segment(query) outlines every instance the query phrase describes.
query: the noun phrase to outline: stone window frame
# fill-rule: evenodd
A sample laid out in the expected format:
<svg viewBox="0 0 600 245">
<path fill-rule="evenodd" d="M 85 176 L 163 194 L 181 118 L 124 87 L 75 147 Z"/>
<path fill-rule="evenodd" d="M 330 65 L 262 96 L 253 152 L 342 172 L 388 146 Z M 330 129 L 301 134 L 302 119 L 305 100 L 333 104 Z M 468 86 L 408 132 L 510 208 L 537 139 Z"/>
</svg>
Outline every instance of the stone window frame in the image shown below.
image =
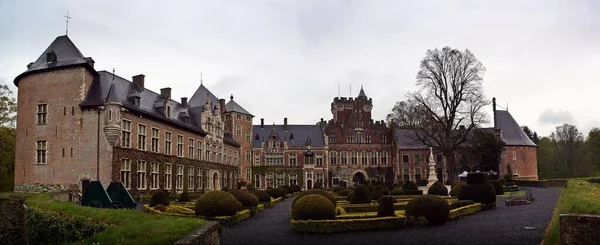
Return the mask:
<svg viewBox="0 0 600 245">
<path fill-rule="evenodd" d="M 36 109 L 36 124 L 38 125 L 42 125 L 47 124 L 47 118 L 48 108 L 48 104 L 37 104 Z"/>
<path fill-rule="evenodd" d="M 329 143 L 331 144 L 335 144 L 336 139 L 336 135 L 335 134 L 331 134 L 329 137 Z"/>
<path fill-rule="evenodd" d="M 261 188 L 260 185 L 260 178 L 261 180 L 260 176 L 261 176 L 260 174 L 256 174 L 255 176 L 254 174 L 254 182 L 255 188 Z"/>
<path fill-rule="evenodd" d="M 370 144 L 371 142 L 371 135 L 367 134 L 366 136 L 365 134 L 365 142 L 363 143 Z"/>
<path fill-rule="evenodd" d="M 193 166 L 188 166 L 188 190 L 193 190 L 194 188 L 194 181 L 195 175 L 194 177 L 195 171 L 195 167 Z"/>
<path fill-rule="evenodd" d="M 203 174 L 204 170 L 200 167 L 198 167 L 197 170 L 197 174 L 196 176 L 198 180 L 198 184 L 197 189 L 203 190 L 204 186 L 203 188 Z"/>
<path fill-rule="evenodd" d="M 37 140 L 36 143 L 36 164 L 47 164 L 48 162 L 48 141 L 46 140 Z"/>
<path fill-rule="evenodd" d="M 124 148 L 131 148 L 131 124 L 132 124 L 131 120 L 123 119 L 121 121 L 121 139 L 120 137 L 121 143 L 121 147 Z"/>
<path fill-rule="evenodd" d="M 246 130 L 245 133 L 245 141 L 247 142 L 251 142 L 251 134 L 249 130 Z"/>
<path fill-rule="evenodd" d="M 252 157 L 252 153 L 250 149 L 246 149 L 245 156 L 246 161 L 249 162 L 251 161 Z"/>
<path fill-rule="evenodd" d="M 321 184 L 324 184 L 324 174 L 322 173 L 318 173 L 316 174 L 315 175 L 315 182 L 314 180 L 315 184 L 317 182 L 321 182 Z"/>
<path fill-rule="evenodd" d="M 376 151 L 371 151 L 370 157 L 371 159 L 370 163 L 372 164 L 370 165 L 377 165 L 378 163 L 378 152 Z"/>
<path fill-rule="evenodd" d="M 248 122 L 252 122 L 252 118 L 250 116 L 246 116 L 246 121 Z"/>
<path fill-rule="evenodd" d="M 517 159 L 516 155 L 516 151 L 513 151 L 512 154 L 512 160 L 516 161 Z"/>
<path fill-rule="evenodd" d="M 251 167 L 247 167 L 246 170 L 246 176 L 245 176 L 248 181 L 251 181 L 252 177 L 252 169 Z"/>
<path fill-rule="evenodd" d="M 184 148 L 183 135 L 179 134 L 177 134 L 177 145 L 176 156 L 179 157 L 184 157 Z"/>
<path fill-rule="evenodd" d="M 347 143 L 354 143 L 354 136 L 353 134 L 349 134 L 348 136 L 347 134 Z"/>
<path fill-rule="evenodd" d="M 347 156 L 348 156 L 348 152 L 346 151 L 341 151 L 340 154 L 340 165 L 347 165 L 348 161 Z"/>
<path fill-rule="evenodd" d="M 288 181 L 289 185 L 295 184 L 296 186 L 298 182 L 296 181 L 298 181 L 297 174 L 288 174 Z"/>
<path fill-rule="evenodd" d="M 236 136 L 241 137 L 241 133 L 242 129 L 241 125 L 236 125 Z"/>
<path fill-rule="evenodd" d="M 194 138 L 190 137 L 188 137 L 188 158 L 190 159 L 194 159 L 194 155 L 195 149 L 194 142 L 195 142 Z"/>
<path fill-rule="evenodd" d="M 384 150 L 380 152 L 379 156 L 380 164 L 386 165 L 388 161 L 388 152 Z"/>
<path fill-rule="evenodd" d="M 184 188 L 184 169 L 184 165 L 180 164 L 178 164 L 176 170 L 176 190 L 183 190 Z"/>
<path fill-rule="evenodd" d="M 267 172 L 269 173 L 265 173 L 265 183 L 268 189 L 269 186 L 275 188 L 272 185 L 275 179 L 275 175 L 274 172 Z"/>
<path fill-rule="evenodd" d="M 158 153 L 160 153 L 160 129 L 156 127 L 151 127 L 151 146 L 150 148 L 151 152 Z M 155 133 L 156 131 L 156 135 Z"/>
<path fill-rule="evenodd" d="M 150 185 L 150 189 L 153 190 L 159 189 L 160 187 L 159 180 L 160 180 L 159 176 L 160 172 L 160 164 L 156 162 L 151 162 L 150 165 L 151 165 L 150 176 L 151 181 Z"/>
<path fill-rule="evenodd" d="M 330 151 L 329 153 L 330 161 L 330 165 L 337 165 L 338 156 L 336 151 Z"/>
<path fill-rule="evenodd" d="M 356 151 L 352 151 L 350 155 L 351 155 L 351 165 L 358 165 L 358 153 Z"/>
<path fill-rule="evenodd" d="M 280 186 L 285 185 L 285 175 L 287 174 L 283 173 L 276 173 L 275 176 L 275 184 L 276 186 Z"/>
<path fill-rule="evenodd" d="M 120 176 L 120 180 L 126 189 L 131 189 L 131 159 L 127 158 L 121 158 Z"/>
<path fill-rule="evenodd" d="M 335 186 L 339 186 L 340 182 L 340 178 L 338 177 L 332 177 L 332 184 Z"/>
<path fill-rule="evenodd" d="M 381 140 L 382 138 L 382 143 L 385 144 L 387 143 L 387 135 L 383 134 L 382 133 Z"/>
<path fill-rule="evenodd" d="M 289 154 L 288 157 L 288 162 L 289 166 L 297 166 L 297 154 Z"/>
<path fill-rule="evenodd" d="M 169 131 L 165 131 L 165 154 L 168 155 L 172 155 L 172 133 Z"/>
<path fill-rule="evenodd" d="M 137 149 L 141 151 L 146 151 L 147 149 L 147 135 L 146 130 L 147 132 L 147 126 L 144 124 L 140 123 L 139 122 L 137 126 L 138 130 L 137 138 L 138 137 L 137 145 Z M 142 130 L 143 128 L 143 132 Z"/>
<path fill-rule="evenodd" d="M 402 157 L 402 163 L 405 163 L 406 164 L 410 163 L 410 156 L 407 154 L 403 154 Z"/>
<path fill-rule="evenodd" d="M 164 189 L 169 190 L 173 189 L 172 188 L 172 164 L 170 163 L 165 163 L 164 172 Z"/>
<path fill-rule="evenodd" d="M 146 176 L 147 162 L 144 160 L 138 160 L 137 163 L 137 188 L 138 190 L 142 190 L 147 188 L 147 174 Z"/>
<path fill-rule="evenodd" d="M 236 120 L 241 120 L 242 119 L 240 114 L 236 114 Z"/>
<path fill-rule="evenodd" d="M 258 166 L 262 165 L 259 163 L 261 163 L 260 158 L 260 153 L 255 153 L 254 156 L 254 160 L 253 164 L 254 166 Z"/>
<path fill-rule="evenodd" d="M 323 154 L 316 154 L 315 157 L 316 161 L 315 159 L 315 165 L 318 166 L 323 166 L 324 164 L 324 158 Z"/>
<path fill-rule="evenodd" d="M 368 162 L 369 158 L 369 155 L 367 151 L 362 151 L 361 154 L 361 165 L 368 165 L 369 161 Z"/>
</svg>

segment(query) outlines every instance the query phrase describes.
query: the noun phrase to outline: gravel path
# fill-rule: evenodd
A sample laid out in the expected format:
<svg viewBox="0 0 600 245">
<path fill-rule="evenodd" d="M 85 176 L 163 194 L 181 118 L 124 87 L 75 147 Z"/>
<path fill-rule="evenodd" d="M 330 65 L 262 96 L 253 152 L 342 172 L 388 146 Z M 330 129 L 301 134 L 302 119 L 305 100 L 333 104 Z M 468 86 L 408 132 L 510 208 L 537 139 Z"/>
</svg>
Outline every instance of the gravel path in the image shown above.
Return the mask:
<svg viewBox="0 0 600 245">
<path fill-rule="evenodd" d="M 517 206 L 505 206 L 504 202 L 505 198 L 498 198 L 498 209 L 480 212 L 448 223 L 443 226 L 422 227 L 401 229 L 357 232 L 329 234 L 303 234 L 292 231 L 289 223 L 291 199 L 286 200 L 233 227 L 223 229 L 221 236 L 221 244 L 325 244 L 329 245 L 338 244 L 420 244 L 483 244 L 487 245 L 500 244 L 540 244 L 560 194 L 561 190 L 552 188 L 531 188 L 536 199 L 532 204 Z"/>
</svg>

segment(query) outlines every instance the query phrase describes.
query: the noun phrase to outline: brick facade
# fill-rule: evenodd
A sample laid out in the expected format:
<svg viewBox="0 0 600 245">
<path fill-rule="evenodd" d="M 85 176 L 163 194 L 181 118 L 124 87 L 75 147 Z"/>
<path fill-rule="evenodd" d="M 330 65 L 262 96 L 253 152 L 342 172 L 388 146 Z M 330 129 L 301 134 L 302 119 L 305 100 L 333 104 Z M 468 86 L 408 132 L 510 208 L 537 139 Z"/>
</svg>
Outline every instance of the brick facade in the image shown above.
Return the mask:
<svg viewBox="0 0 600 245">
<path fill-rule="evenodd" d="M 507 170 L 507 164 L 510 164 L 514 174 L 516 178 L 521 179 L 534 180 L 538 180 L 537 161 L 537 148 L 530 146 L 507 146 L 505 151 L 503 153 L 502 158 L 499 169 L 500 169 L 500 176 L 505 175 Z"/>
<path fill-rule="evenodd" d="M 229 128 L 234 139 L 234 140 L 240 144 L 239 157 L 240 168 L 239 169 L 239 178 L 250 182 L 252 178 L 248 179 L 247 176 L 247 170 L 252 167 L 252 158 L 251 160 L 252 152 L 252 124 L 253 116 L 239 113 L 235 112 L 225 112 L 225 123 L 227 128 Z M 238 125 L 240 130 L 238 135 Z M 233 101 L 233 96 L 231 98 Z"/>
</svg>

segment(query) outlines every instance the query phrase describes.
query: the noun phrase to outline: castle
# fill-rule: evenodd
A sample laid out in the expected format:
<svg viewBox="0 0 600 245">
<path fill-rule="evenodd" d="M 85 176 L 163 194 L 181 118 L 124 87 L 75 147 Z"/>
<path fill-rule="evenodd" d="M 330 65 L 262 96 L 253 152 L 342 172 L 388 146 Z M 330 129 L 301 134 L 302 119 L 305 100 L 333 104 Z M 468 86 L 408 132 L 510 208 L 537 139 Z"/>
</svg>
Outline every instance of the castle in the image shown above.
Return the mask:
<svg viewBox="0 0 600 245">
<path fill-rule="evenodd" d="M 99 180 L 104 183 L 120 181 L 133 193 L 145 193 L 160 189 L 172 192 L 193 192 L 234 187 L 238 181 L 243 179 L 260 188 L 294 184 L 310 189 L 317 181 L 326 187 L 343 186 L 373 181 L 426 180 L 430 151 L 426 146 L 410 140 L 414 130 L 395 129 L 382 121 L 374 121 L 371 114 L 373 103 L 362 87 L 356 98 L 335 97 L 331 105 L 332 119 L 309 125 L 288 124 L 287 117 L 279 125 L 264 125 L 264 118 L 259 125 L 252 125 L 254 116 L 230 97 L 228 101 L 217 97 L 201 83 L 189 100 L 185 97 L 176 102 L 171 97 L 171 88 L 165 87 L 158 93 L 145 88 L 145 75 L 137 75 L 128 80 L 107 71 L 95 71 L 93 58 L 83 56 L 68 36 L 58 36 L 35 62 L 30 63 L 25 71 L 13 80 L 18 89 L 17 135 L 15 163 L 15 191 L 26 192 L 60 191 L 70 189 L 84 190 L 91 180 Z M 507 164 L 511 165 L 515 174 L 524 179 L 537 179 L 537 147 L 523 132 L 509 112 L 497 110 L 494 105 L 494 131 L 500 133 L 507 145 L 500 164 L 500 174 L 504 174 Z M 438 180 L 449 179 L 445 157 L 434 151 Z M 474 163 L 464 163 L 458 168 L 469 172 Z"/>
</svg>

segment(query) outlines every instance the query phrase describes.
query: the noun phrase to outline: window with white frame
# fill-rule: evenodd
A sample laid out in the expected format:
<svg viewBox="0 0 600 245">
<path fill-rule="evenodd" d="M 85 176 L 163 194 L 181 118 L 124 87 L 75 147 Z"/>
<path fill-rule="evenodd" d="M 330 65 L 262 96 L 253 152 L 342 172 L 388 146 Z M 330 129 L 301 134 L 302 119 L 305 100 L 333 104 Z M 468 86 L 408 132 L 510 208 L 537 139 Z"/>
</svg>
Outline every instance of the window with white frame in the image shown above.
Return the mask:
<svg viewBox="0 0 600 245">
<path fill-rule="evenodd" d="M 329 143 L 334 144 L 335 144 L 336 137 L 335 134 L 331 134 L 329 137 Z"/>
<path fill-rule="evenodd" d="M 250 131 L 247 130 L 245 133 L 245 138 L 246 142 L 251 142 L 251 136 Z"/>
<path fill-rule="evenodd" d="M 137 172 L 137 188 L 140 189 L 146 189 L 146 169 L 147 165 L 146 161 L 140 160 L 138 161 Z"/>
<path fill-rule="evenodd" d="M 47 141 L 37 141 L 36 148 L 37 157 L 36 158 L 36 163 L 39 164 L 46 164 L 47 162 Z"/>
<path fill-rule="evenodd" d="M 172 186 L 172 165 L 169 163 L 165 163 L 164 175 L 165 177 L 164 181 L 165 181 L 164 185 L 165 185 L 164 189 L 166 189 L 170 190 Z"/>
<path fill-rule="evenodd" d="M 183 146 L 184 148 L 183 141 L 183 136 L 181 135 L 177 135 L 177 156 L 179 157 L 183 157 Z"/>
<path fill-rule="evenodd" d="M 146 126 L 141 124 L 138 124 L 138 143 L 137 141 L 138 146 L 138 150 L 146 151 Z"/>
<path fill-rule="evenodd" d="M 274 185 L 274 173 L 270 172 L 272 173 L 266 173 L 266 182 L 267 188 L 269 187 L 273 187 L 274 189 L 273 183 Z"/>
<path fill-rule="evenodd" d="M 265 161 L 267 166 L 276 165 L 283 165 L 284 159 L 284 155 L 281 153 L 268 153 L 270 154 L 265 154 Z"/>
<path fill-rule="evenodd" d="M 387 143 L 387 136 L 386 135 L 382 135 L 382 143 L 385 144 Z"/>
<path fill-rule="evenodd" d="M 201 189 L 203 188 L 203 170 L 200 168 L 198 168 L 197 171 L 198 187 L 196 188 Z"/>
<path fill-rule="evenodd" d="M 340 164 L 345 165 L 347 164 L 347 152 L 343 151 L 341 152 L 339 153 L 341 153 L 341 157 Z"/>
<path fill-rule="evenodd" d="M 194 159 L 194 151 L 195 153 L 194 144 L 194 139 L 192 138 L 188 138 L 188 158 L 193 159 Z"/>
<path fill-rule="evenodd" d="M 171 132 L 165 132 L 165 154 L 167 155 L 171 155 L 172 143 L 172 136 Z"/>
<path fill-rule="evenodd" d="M 261 154 L 258 153 L 254 154 L 254 164 L 252 165 L 256 166 L 260 166 L 260 155 Z"/>
<path fill-rule="evenodd" d="M 362 152 L 361 153 L 361 164 L 363 165 L 367 165 L 368 163 L 368 152 L 364 151 Z"/>
<path fill-rule="evenodd" d="M 372 165 L 376 165 L 378 161 L 377 157 L 377 153 L 376 151 L 372 151 L 371 154 L 371 163 Z"/>
<path fill-rule="evenodd" d="M 121 147 L 128 148 L 132 147 L 131 146 L 131 121 L 130 121 L 123 119 L 121 122 Z"/>
<path fill-rule="evenodd" d="M 358 159 L 357 153 L 356 151 L 352 151 L 351 154 L 351 163 L 352 165 L 356 165 L 358 164 L 358 160 L 357 157 Z"/>
<path fill-rule="evenodd" d="M 246 168 L 246 179 L 249 181 L 251 181 L 252 173 L 252 168 Z"/>
<path fill-rule="evenodd" d="M 121 176 L 121 181 L 125 187 L 126 189 L 130 189 L 131 185 L 131 160 L 129 159 L 121 159 L 121 172 L 120 170 Z"/>
<path fill-rule="evenodd" d="M 339 179 L 339 177 L 333 177 L 332 179 L 332 183 L 334 186 L 338 186 L 340 184 Z"/>
<path fill-rule="evenodd" d="M 276 186 L 274 187 L 279 187 L 285 185 L 285 173 L 277 173 L 276 176 Z"/>
<path fill-rule="evenodd" d="M 184 170 L 184 166 L 182 165 L 177 165 L 177 169 L 176 184 L 176 188 L 179 190 L 183 189 L 184 185 L 183 184 Z"/>
<path fill-rule="evenodd" d="M 36 123 L 39 124 L 46 124 L 47 122 L 47 104 L 38 104 L 37 107 L 36 115 L 37 115 L 36 119 Z"/>
<path fill-rule="evenodd" d="M 151 189 L 158 189 L 159 187 L 159 163 L 153 163 L 155 162 L 151 163 L 151 171 L 150 175 L 151 179 L 150 186 Z"/>
<path fill-rule="evenodd" d="M 193 166 L 189 166 L 191 167 L 188 167 L 188 190 L 193 190 L 194 188 L 194 176 L 195 170 Z"/>
<path fill-rule="evenodd" d="M 289 159 L 289 166 L 297 166 L 297 154 L 290 154 L 288 155 Z"/>
<path fill-rule="evenodd" d="M 336 165 L 337 163 L 337 152 L 333 151 L 332 151 L 329 153 L 330 157 L 330 165 Z"/>
<path fill-rule="evenodd" d="M 388 152 L 386 151 L 382 151 L 380 157 L 381 162 L 379 163 L 383 164 L 387 164 L 388 154 Z"/>
<path fill-rule="evenodd" d="M 315 180 L 316 178 L 315 182 L 320 182 L 322 185 L 324 182 L 323 183 L 324 179 L 324 174 L 315 174 Z"/>
<path fill-rule="evenodd" d="M 157 153 L 159 152 L 159 129 L 154 127 L 150 130 L 152 131 L 151 136 L 151 151 Z"/>
<path fill-rule="evenodd" d="M 289 177 L 289 185 L 297 185 L 298 181 L 297 183 L 297 174 L 290 174 L 288 175 Z"/>
<path fill-rule="evenodd" d="M 254 179 L 255 188 L 260 188 L 260 175 L 256 174 L 258 175 L 255 175 L 255 181 Z"/>
<path fill-rule="evenodd" d="M 324 164 L 324 155 L 322 154 L 316 154 L 316 166 L 323 166 Z"/>
<path fill-rule="evenodd" d="M 365 135 L 365 143 L 370 144 L 371 142 L 371 135 Z"/>
<path fill-rule="evenodd" d="M 246 149 L 245 154 L 245 158 L 247 162 L 250 162 L 251 160 L 251 151 L 250 149 Z"/>
<path fill-rule="evenodd" d="M 211 161 L 210 155 L 211 157 L 211 150 L 210 152 L 211 146 L 208 142 L 204 145 L 206 146 L 205 152 L 205 156 L 204 160 L 207 161 Z"/>
<path fill-rule="evenodd" d="M 242 130 L 240 125 L 237 125 L 236 128 L 236 136 L 241 136 L 241 134 Z"/>
<path fill-rule="evenodd" d="M 513 160 L 517 160 L 516 157 L 516 151 L 514 151 L 513 150 L 512 155 Z"/>
</svg>

